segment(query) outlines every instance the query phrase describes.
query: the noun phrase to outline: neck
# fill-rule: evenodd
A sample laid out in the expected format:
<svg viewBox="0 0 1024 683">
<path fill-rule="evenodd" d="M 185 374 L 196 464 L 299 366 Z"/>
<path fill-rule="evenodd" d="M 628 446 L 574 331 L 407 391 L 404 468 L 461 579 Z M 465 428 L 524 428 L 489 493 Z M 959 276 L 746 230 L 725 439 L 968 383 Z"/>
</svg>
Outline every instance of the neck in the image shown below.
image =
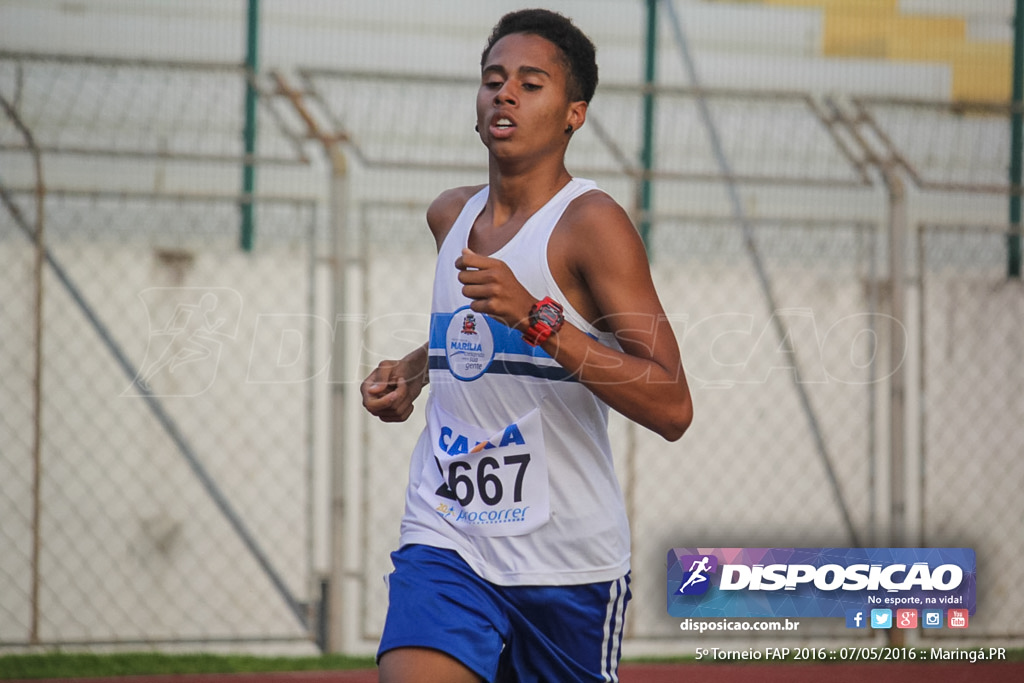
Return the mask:
<svg viewBox="0 0 1024 683">
<path fill-rule="evenodd" d="M 500 225 L 518 215 L 530 216 L 545 204 L 573 178 L 563 164 L 546 168 L 536 166 L 522 173 L 508 173 L 497 167 L 496 163 L 492 160 L 489 176 L 489 187 L 488 206 L 492 213 L 494 223 Z"/>
</svg>

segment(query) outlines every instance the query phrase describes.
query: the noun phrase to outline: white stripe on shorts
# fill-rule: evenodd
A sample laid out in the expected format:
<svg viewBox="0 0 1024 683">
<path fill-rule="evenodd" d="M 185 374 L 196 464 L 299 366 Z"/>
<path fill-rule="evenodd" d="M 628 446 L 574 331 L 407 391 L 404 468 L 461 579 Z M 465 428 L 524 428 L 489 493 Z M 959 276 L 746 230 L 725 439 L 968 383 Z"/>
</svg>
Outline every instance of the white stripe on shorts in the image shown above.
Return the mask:
<svg viewBox="0 0 1024 683">
<path fill-rule="evenodd" d="M 623 613 L 625 605 L 626 579 L 623 577 L 611 583 L 610 592 L 603 629 L 602 656 L 602 679 L 609 683 L 618 683 L 617 664 L 622 635 Z"/>
</svg>

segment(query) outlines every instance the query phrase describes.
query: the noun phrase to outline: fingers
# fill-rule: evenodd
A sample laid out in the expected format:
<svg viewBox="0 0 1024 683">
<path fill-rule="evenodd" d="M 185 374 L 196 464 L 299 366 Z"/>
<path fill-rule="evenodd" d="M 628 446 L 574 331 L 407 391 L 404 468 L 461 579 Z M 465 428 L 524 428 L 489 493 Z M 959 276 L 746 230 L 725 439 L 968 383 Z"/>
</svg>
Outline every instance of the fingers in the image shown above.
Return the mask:
<svg viewBox="0 0 1024 683">
<path fill-rule="evenodd" d="M 456 267 L 461 271 L 458 275 L 458 280 L 463 286 L 463 294 L 469 298 L 476 299 L 484 299 L 499 295 L 502 288 L 508 286 L 511 273 L 505 263 L 497 259 L 479 255 L 466 247 L 455 263 Z"/>
<path fill-rule="evenodd" d="M 511 327 L 517 327 L 528 312 L 533 300 L 529 293 L 519 282 L 507 264 L 499 259 L 481 255 L 465 247 L 455 263 L 459 270 L 458 279 L 462 286 L 462 294 L 471 301 L 470 306 L 474 311 L 487 314 Z"/>
<path fill-rule="evenodd" d="M 405 421 L 413 413 L 413 402 L 409 399 L 409 394 L 405 380 L 399 380 L 396 384 L 390 385 L 379 395 L 364 394 L 363 405 L 368 412 L 384 422 L 398 422 Z"/>
<path fill-rule="evenodd" d="M 499 262 L 494 259 L 477 254 L 468 248 L 464 248 L 461 254 L 455 261 L 455 267 L 461 271 L 458 275 L 458 281 L 463 285 L 462 292 L 464 296 L 473 300 L 471 307 L 478 312 L 488 312 L 487 300 L 496 294 L 494 286 L 497 276 L 497 272 L 493 270 Z"/>
<path fill-rule="evenodd" d="M 468 248 L 464 248 L 461 254 L 455 261 L 456 268 L 462 271 L 459 275 L 460 281 L 491 281 L 501 277 L 508 268 L 504 261 L 492 257 L 480 255 Z"/>
<path fill-rule="evenodd" d="M 393 384 L 392 376 L 394 375 L 397 365 L 397 361 L 382 361 L 361 384 L 361 392 L 364 398 L 364 404 L 368 397 L 375 398 L 380 396 L 388 391 L 388 387 Z"/>
<path fill-rule="evenodd" d="M 498 260 L 485 256 L 481 255 L 468 248 L 464 248 L 455 263 L 456 268 L 463 271 L 472 269 L 477 270 L 490 267 Z"/>
<path fill-rule="evenodd" d="M 371 414 L 386 422 L 400 422 L 406 420 L 413 411 L 413 400 L 405 378 L 400 376 L 397 371 L 398 363 L 394 361 L 383 361 L 362 383 L 360 389 L 364 408 Z"/>
<path fill-rule="evenodd" d="M 383 422 L 388 423 L 404 422 L 411 416 L 414 410 L 414 406 L 412 402 L 397 394 L 388 394 L 384 399 L 385 405 L 379 405 L 375 411 L 370 411 L 372 414 Z"/>
</svg>

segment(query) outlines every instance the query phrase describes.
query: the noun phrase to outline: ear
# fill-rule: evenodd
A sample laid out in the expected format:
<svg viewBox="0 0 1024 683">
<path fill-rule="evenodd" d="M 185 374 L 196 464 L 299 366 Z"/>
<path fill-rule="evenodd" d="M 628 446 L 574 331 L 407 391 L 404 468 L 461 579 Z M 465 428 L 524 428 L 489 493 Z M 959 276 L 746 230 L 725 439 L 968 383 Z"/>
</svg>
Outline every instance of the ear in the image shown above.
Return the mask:
<svg viewBox="0 0 1024 683">
<path fill-rule="evenodd" d="M 584 101 L 571 102 L 567 113 L 566 124 L 567 130 L 571 125 L 572 131 L 577 131 L 584 125 L 586 118 L 588 103 Z"/>
</svg>

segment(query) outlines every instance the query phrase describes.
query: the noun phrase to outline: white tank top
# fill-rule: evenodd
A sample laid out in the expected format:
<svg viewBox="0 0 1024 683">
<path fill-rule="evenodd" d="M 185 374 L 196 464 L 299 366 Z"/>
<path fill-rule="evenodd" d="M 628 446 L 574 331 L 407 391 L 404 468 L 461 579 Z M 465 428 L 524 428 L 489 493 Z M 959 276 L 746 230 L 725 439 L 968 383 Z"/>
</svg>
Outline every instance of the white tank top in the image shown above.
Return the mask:
<svg viewBox="0 0 1024 683">
<path fill-rule="evenodd" d="M 566 585 L 614 580 L 629 571 L 629 529 L 607 434 L 608 407 L 540 349 L 527 345 L 519 332 L 468 308 L 454 263 L 468 243 L 470 229 L 487 202 L 487 187 L 469 199 L 440 248 L 434 282 L 429 347 L 430 378 L 425 427 L 413 453 L 400 543 L 423 544 L 456 550 L 483 579 L 502 585 Z M 573 179 L 524 224 L 512 240 L 490 256 L 503 260 L 534 298 L 549 296 L 563 304 L 567 321 L 609 346 L 617 347 L 611 335 L 601 334 L 573 309 L 555 282 L 548 265 L 547 248 L 550 235 L 569 203 L 597 186 L 591 180 Z"/>
</svg>

